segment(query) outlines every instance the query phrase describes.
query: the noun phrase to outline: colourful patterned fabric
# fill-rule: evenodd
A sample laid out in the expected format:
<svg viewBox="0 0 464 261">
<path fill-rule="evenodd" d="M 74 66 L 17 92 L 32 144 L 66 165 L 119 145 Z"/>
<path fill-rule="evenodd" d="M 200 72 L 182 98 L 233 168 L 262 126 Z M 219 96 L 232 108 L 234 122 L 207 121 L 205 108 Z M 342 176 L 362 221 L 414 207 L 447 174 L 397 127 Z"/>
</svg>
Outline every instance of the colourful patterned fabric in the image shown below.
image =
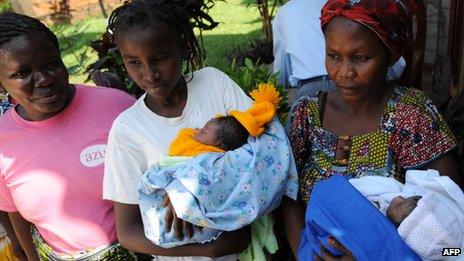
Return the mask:
<svg viewBox="0 0 464 261">
<path fill-rule="evenodd" d="M 335 157 L 339 136 L 322 128 L 320 117 L 321 100 L 318 96 L 305 97 L 298 100 L 292 109 L 287 131 L 292 145 L 300 180 L 299 195 L 306 204 L 309 196 L 315 182 L 325 179 L 336 173 L 350 177 L 358 177 L 368 175 L 379 175 L 387 177 L 392 176 L 403 183 L 405 170 L 420 167 L 429 163 L 456 147 L 454 136 L 430 100 L 419 90 L 397 86 L 394 91 L 386 107 L 377 131 L 352 137 L 347 166 L 343 167 L 335 165 Z"/>
<path fill-rule="evenodd" d="M 2 237 L 0 237 L 0 260 L 5 261 L 13 261 L 17 260 L 17 259 L 14 254 L 12 246 L 10 239 L 6 236 Z"/>
<path fill-rule="evenodd" d="M 395 62 L 402 54 L 402 51 L 411 35 L 412 31 L 412 13 L 416 11 L 416 6 L 411 0 L 329 0 L 322 9 L 321 14 L 321 27 L 324 28 L 335 16 L 343 16 L 366 26 L 374 32 L 383 42 L 391 52 L 392 58 Z"/>
<path fill-rule="evenodd" d="M 102 247 L 98 249 L 92 249 L 71 255 L 63 256 L 56 253 L 51 248 L 44 240 L 40 235 L 37 229 L 33 227 L 31 230 L 33 242 L 36 248 L 38 254 L 41 261 L 68 261 L 66 260 L 79 261 L 124 261 L 151 260 L 150 256 L 146 255 L 139 254 L 135 254 L 125 249 L 118 243 L 106 247 Z"/>
</svg>

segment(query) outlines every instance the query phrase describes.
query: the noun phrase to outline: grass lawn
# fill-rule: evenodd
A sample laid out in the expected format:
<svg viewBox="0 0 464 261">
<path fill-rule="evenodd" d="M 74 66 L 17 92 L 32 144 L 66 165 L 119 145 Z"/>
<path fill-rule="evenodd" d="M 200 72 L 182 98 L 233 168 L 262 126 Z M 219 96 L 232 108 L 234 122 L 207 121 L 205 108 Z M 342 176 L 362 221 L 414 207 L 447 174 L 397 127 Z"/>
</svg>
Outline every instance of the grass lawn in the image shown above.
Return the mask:
<svg viewBox="0 0 464 261">
<path fill-rule="evenodd" d="M 227 0 L 227 2 L 217 2 L 210 13 L 214 20 L 220 23 L 213 31 L 204 31 L 204 43 L 207 54 L 207 65 L 216 67 L 223 70 L 229 65 L 229 61 L 224 58 L 224 54 L 231 50 L 236 46 L 242 46 L 251 40 L 262 37 L 260 17 L 257 8 L 253 6 L 247 7 L 242 0 Z M 71 82 L 80 83 L 84 82 L 87 77 L 85 70 L 86 67 L 97 59 L 96 53 L 92 51 L 88 44 L 92 40 L 96 39 L 104 32 L 106 25 L 105 19 L 101 17 L 92 17 L 71 26 L 56 26 L 51 29 L 59 36 L 63 59 L 70 71 Z"/>
</svg>

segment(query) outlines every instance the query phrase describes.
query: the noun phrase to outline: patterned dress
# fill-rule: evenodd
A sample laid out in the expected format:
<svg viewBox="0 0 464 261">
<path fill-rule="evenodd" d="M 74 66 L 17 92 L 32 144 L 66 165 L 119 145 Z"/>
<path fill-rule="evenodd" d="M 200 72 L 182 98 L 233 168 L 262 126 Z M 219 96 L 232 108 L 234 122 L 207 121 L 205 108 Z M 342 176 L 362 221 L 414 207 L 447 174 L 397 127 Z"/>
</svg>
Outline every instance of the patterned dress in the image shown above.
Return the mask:
<svg viewBox="0 0 464 261">
<path fill-rule="evenodd" d="M 299 197 L 306 204 L 314 184 L 335 174 L 339 174 L 349 177 L 359 177 L 367 175 L 379 175 L 387 177 L 393 177 L 404 183 L 404 171 L 410 169 L 419 168 L 433 161 L 453 149 L 456 145 L 454 136 L 430 99 L 422 92 L 414 89 L 397 86 L 388 102 L 383 115 L 380 120 L 378 130 L 372 132 L 351 137 L 351 146 L 349 152 L 348 165 L 341 167 L 336 165 L 335 155 L 340 136 L 322 128 L 321 117 L 322 104 L 320 95 L 303 97 L 296 102 L 291 111 L 287 132 L 292 145 L 300 180 L 299 189 Z"/>
</svg>

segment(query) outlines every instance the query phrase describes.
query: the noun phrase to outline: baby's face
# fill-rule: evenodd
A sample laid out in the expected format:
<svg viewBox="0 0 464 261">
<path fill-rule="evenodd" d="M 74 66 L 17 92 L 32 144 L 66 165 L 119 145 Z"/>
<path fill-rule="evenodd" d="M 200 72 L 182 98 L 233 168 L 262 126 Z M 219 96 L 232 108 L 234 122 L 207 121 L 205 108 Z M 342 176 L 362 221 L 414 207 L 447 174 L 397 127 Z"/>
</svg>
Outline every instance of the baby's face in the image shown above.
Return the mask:
<svg viewBox="0 0 464 261">
<path fill-rule="evenodd" d="M 216 119 L 211 119 L 201 128 L 197 128 L 195 134 L 193 138 L 197 141 L 202 143 L 202 144 L 214 146 L 218 146 L 219 142 L 216 137 L 216 131 L 217 131 L 219 127 Z"/>
<path fill-rule="evenodd" d="M 413 196 L 408 198 L 404 198 L 400 196 L 396 196 L 398 197 L 393 198 L 388 207 L 386 213 L 387 217 L 398 227 L 405 218 L 416 208 L 418 200 L 422 197 L 420 196 Z"/>
</svg>

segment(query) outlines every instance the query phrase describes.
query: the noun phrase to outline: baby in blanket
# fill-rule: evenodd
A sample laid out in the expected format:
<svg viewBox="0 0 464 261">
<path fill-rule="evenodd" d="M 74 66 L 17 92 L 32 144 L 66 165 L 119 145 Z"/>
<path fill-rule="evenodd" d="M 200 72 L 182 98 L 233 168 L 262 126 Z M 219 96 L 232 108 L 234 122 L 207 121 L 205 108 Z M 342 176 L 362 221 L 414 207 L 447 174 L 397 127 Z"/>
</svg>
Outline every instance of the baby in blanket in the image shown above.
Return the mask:
<svg viewBox="0 0 464 261">
<path fill-rule="evenodd" d="M 245 112 L 230 111 L 227 116 L 220 116 L 210 120 L 200 129 L 182 129 L 170 146 L 169 155 L 160 159 L 159 165 L 150 170 L 142 177 L 139 189 L 139 202 L 146 236 L 157 245 L 167 248 L 190 243 L 204 243 L 216 239 L 224 230 L 232 231 L 250 224 L 258 218 L 268 213 L 278 206 L 283 195 L 296 199 L 298 184 L 296 170 L 290 146 L 283 129 L 278 120 L 274 119 L 277 105 L 280 99 L 279 94 L 272 85 L 264 84 L 250 94 L 254 100 L 253 106 Z M 163 197 L 167 193 L 178 218 L 201 227 L 201 230 L 196 230 L 192 238 L 175 239 L 173 231 L 167 232 L 164 223 L 165 210 L 162 206 Z M 267 224 L 273 224 L 267 220 Z"/>
<path fill-rule="evenodd" d="M 406 173 L 405 185 L 393 179 L 381 176 L 367 176 L 347 180 L 346 177 L 336 175 L 315 184 L 309 200 L 305 218 L 305 227 L 302 232 L 298 252 L 298 260 L 309 260 L 320 254 L 321 244 L 333 254 L 338 255 L 343 254 L 328 243 L 328 237 L 334 237 L 351 252 L 356 260 L 443 260 L 442 254 L 443 248 L 464 248 L 464 192 L 448 177 L 439 175 L 438 171 L 430 170 L 424 171 L 412 170 Z"/>
<path fill-rule="evenodd" d="M 435 260 L 443 258 L 442 253 L 443 248 L 462 248 L 464 244 L 464 194 L 458 186 L 446 176 L 440 176 L 438 172 L 434 170 L 421 171 L 416 170 L 406 172 L 406 181 L 404 185 L 392 178 L 376 176 L 367 176 L 348 180 L 348 181 L 394 223 L 402 240 L 424 260 Z"/>
</svg>

